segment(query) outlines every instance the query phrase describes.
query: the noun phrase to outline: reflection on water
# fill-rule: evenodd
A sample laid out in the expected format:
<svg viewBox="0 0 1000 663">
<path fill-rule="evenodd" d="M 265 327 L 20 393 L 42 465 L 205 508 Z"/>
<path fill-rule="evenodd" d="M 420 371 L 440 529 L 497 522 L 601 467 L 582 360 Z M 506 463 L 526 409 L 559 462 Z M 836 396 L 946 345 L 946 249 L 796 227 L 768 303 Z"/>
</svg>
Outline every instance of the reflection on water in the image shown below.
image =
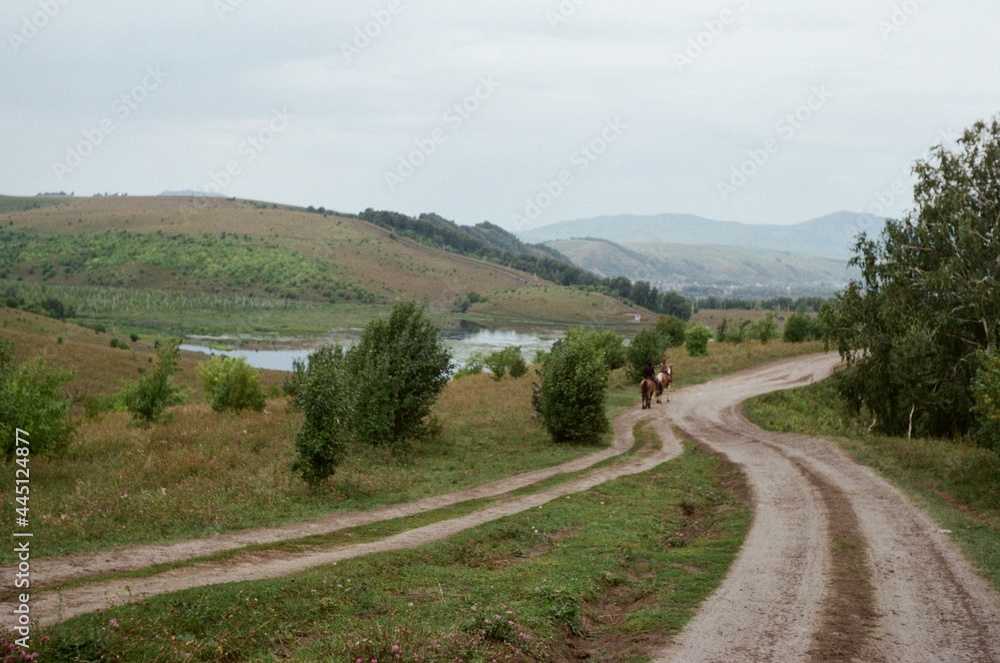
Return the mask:
<svg viewBox="0 0 1000 663">
<path fill-rule="evenodd" d="M 441 339 L 452 352 L 456 367 L 462 367 L 474 353 L 487 353 L 513 346 L 520 346 L 525 359 L 530 363 L 538 350 L 548 350 L 560 336 L 556 334 L 543 335 L 499 330 L 483 330 L 475 332 L 442 332 Z M 244 357 L 248 364 L 257 368 L 287 371 L 291 371 L 296 359 L 305 360 L 313 349 L 291 350 L 216 350 L 202 345 L 192 344 L 183 344 L 180 349 L 209 354 L 217 354 L 232 357 Z M 346 348 L 356 342 L 360 333 L 343 332 L 331 337 L 331 344 L 338 343 Z"/>
</svg>

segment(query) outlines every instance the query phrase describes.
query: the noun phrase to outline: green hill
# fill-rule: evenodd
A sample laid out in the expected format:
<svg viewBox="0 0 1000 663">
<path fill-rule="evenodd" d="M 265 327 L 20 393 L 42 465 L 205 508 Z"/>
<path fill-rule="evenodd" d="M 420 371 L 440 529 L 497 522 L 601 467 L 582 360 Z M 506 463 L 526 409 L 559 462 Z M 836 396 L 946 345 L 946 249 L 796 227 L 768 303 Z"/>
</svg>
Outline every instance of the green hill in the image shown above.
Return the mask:
<svg viewBox="0 0 1000 663">
<path fill-rule="evenodd" d="M 633 315 L 636 309 L 602 294 L 558 286 L 536 274 L 435 247 L 356 217 L 252 201 L 197 197 L 109 197 L 79 198 L 64 196 L 21 198 L 0 196 L 0 295 L 16 304 L 56 299 L 78 319 L 183 333 L 238 330 L 251 332 L 325 333 L 332 327 L 358 326 L 401 299 L 424 300 L 445 325 L 458 325 L 459 317 L 451 313 L 456 302 L 474 291 L 481 296 L 461 317 L 482 324 L 617 324 Z M 510 241 L 499 228 L 485 227 L 476 230 L 484 247 Z M 531 265 L 549 259 L 537 254 L 530 258 Z M 563 270 L 581 270 L 562 262 Z"/>
</svg>

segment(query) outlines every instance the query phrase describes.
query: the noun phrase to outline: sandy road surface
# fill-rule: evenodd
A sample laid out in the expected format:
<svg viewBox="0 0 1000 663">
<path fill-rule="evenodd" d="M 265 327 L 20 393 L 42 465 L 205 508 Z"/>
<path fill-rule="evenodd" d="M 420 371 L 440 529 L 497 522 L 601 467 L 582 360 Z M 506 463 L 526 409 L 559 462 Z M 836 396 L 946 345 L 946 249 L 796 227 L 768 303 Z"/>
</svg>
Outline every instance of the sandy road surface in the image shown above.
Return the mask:
<svg viewBox="0 0 1000 663">
<path fill-rule="evenodd" d="M 470 499 L 499 495 L 559 473 L 579 470 L 630 448 L 633 423 L 648 417 L 665 443 L 659 452 L 637 456 L 537 494 L 507 499 L 468 515 L 415 529 L 380 541 L 298 554 L 253 553 L 216 563 L 201 563 L 144 578 L 94 583 L 71 589 L 38 593 L 32 596 L 32 614 L 42 623 L 50 623 L 119 603 L 191 587 L 287 575 L 346 558 L 422 545 L 624 475 L 645 471 L 680 453 L 672 426 L 728 456 L 747 471 L 754 493 L 756 515 L 748 539 L 727 579 L 680 636 L 655 658 L 659 661 L 960 661 L 1000 661 L 1000 598 L 969 566 L 946 536 L 894 488 L 826 443 L 808 438 L 763 432 L 745 421 L 739 403 L 754 395 L 806 383 L 829 374 L 838 359 L 833 355 L 795 359 L 748 371 L 676 393 L 669 404 L 630 411 L 615 420 L 615 447 L 556 468 L 522 475 L 470 490 L 361 514 L 345 514 L 309 523 L 240 533 L 184 543 L 33 563 L 33 582 L 48 585 L 98 573 L 132 569 L 240 548 L 248 544 L 295 538 L 434 509 Z M 9 625 L 13 605 L 0 603 L 0 620 Z"/>
<path fill-rule="evenodd" d="M 819 374 L 824 363 L 831 369 L 837 359 L 828 356 L 780 363 L 683 391 L 674 399 L 671 419 L 683 432 L 729 457 L 746 471 L 754 494 L 755 518 L 748 538 L 726 580 L 672 645 L 655 657 L 657 661 L 697 662 L 720 661 L 862 661 L 950 663 L 1000 660 L 1000 597 L 968 564 L 948 537 L 902 494 L 870 470 L 854 462 L 830 443 L 800 436 L 765 432 L 746 421 L 740 403 L 748 398 L 798 381 L 802 366 L 811 361 Z"/>
</svg>

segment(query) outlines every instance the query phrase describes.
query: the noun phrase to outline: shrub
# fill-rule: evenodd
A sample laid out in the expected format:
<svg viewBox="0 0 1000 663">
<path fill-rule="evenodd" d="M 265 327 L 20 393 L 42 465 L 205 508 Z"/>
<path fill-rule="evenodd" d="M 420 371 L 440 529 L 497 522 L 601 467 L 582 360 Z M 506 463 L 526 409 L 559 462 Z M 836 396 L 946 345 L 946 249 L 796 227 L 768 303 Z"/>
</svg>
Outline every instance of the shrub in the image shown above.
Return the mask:
<svg viewBox="0 0 1000 663">
<path fill-rule="evenodd" d="M 480 353 L 475 353 L 469 357 L 464 366 L 455 373 L 454 378 L 459 378 L 468 376 L 481 374 L 486 366 L 486 358 L 484 354 Z"/>
<path fill-rule="evenodd" d="M 512 378 L 519 378 L 524 376 L 527 372 L 527 365 L 521 353 L 521 348 L 512 346 L 504 349 L 493 352 L 486 356 L 484 360 L 485 367 L 491 371 L 495 380 L 502 380 L 504 376 L 509 373 Z"/>
<path fill-rule="evenodd" d="M 715 335 L 715 340 L 718 342 L 726 342 L 728 335 L 729 327 L 731 320 L 728 318 L 724 318 L 717 324 Z"/>
<path fill-rule="evenodd" d="M 266 399 L 261 388 L 258 373 L 248 365 L 243 357 L 233 359 L 223 356 L 214 356 L 196 368 L 199 380 L 206 394 L 206 399 L 215 411 L 221 412 L 226 410 L 239 411 L 247 409 L 261 411 L 266 405 Z"/>
<path fill-rule="evenodd" d="M 178 371 L 177 363 L 179 356 L 178 341 L 172 338 L 158 350 L 158 359 L 151 370 L 140 369 L 142 376 L 138 381 L 124 385 L 121 391 L 122 402 L 135 421 L 145 426 L 158 420 L 167 407 L 184 403 L 183 393 L 173 384 L 172 375 Z"/>
<path fill-rule="evenodd" d="M 815 326 L 813 319 L 802 313 L 795 313 L 787 320 L 783 334 L 783 340 L 792 343 L 799 343 L 808 340 L 814 336 Z"/>
<path fill-rule="evenodd" d="M 685 344 L 685 336 L 686 324 L 683 320 L 670 316 L 661 316 L 657 321 L 656 329 L 662 338 L 666 348 L 679 347 Z"/>
<path fill-rule="evenodd" d="M 637 381 L 642 379 L 643 369 L 649 361 L 657 365 L 662 361 L 670 342 L 664 338 L 655 327 L 643 330 L 636 334 L 626 351 L 628 359 L 630 378 Z"/>
<path fill-rule="evenodd" d="M 3 454 L 6 459 L 12 458 L 15 452 L 17 428 L 29 433 L 31 454 L 57 453 L 66 447 L 72 436 L 74 428 L 68 413 L 72 398 L 61 398 L 62 387 L 71 378 L 71 372 L 63 370 L 48 371 L 44 359 L 40 358 L 15 366 L 13 362 L 13 345 L 0 337 L 0 437 Z"/>
<path fill-rule="evenodd" d="M 580 327 L 571 329 L 567 332 L 565 338 L 574 343 L 585 343 L 602 354 L 606 367 L 610 371 L 624 366 L 628 360 L 624 343 L 624 337 L 610 330 L 600 331 Z"/>
<path fill-rule="evenodd" d="M 358 343 L 345 354 L 355 405 L 353 409 L 354 427 L 361 441 L 369 444 L 405 446 L 407 442 L 424 436 L 428 431 L 425 424 L 432 405 L 448 381 L 452 365 L 450 352 L 439 339 L 439 330 L 430 320 L 424 308 L 413 302 L 404 302 L 395 305 L 388 319 L 374 320 L 366 326 Z"/>
<path fill-rule="evenodd" d="M 699 323 L 689 325 L 685 331 L 685 346 L 689 355 L 693 357 L 708 355 L 708 342 L 713 336 L 712 331 L 705 325 Z"/>
<path fill-rule="evenodd" d="M 539 371 L 540 383 L 533 386 L 532 402 L 546 429 L 556 442 L 575 442 L 591 444 L 599 442 L 601 435 L 610 428 L 605 409 L 606 389 L 609 378 L 603 356 L 589 344 L 563 339 L 554 345 L 550 355 Z"/>
<path fill-rule="evenodd" d="M 303 425 L 295 437 L 296 459 L 293 464 L 293 469 L 301 473 L 307 483 L 318 485 L 334 473 L 342 458 L 351 434 L 351 406 L 350 389 L 342 347 L 323 347 L 309 355 L 306 363 L 296 360 L 294 364 L 293 378 L 286 385 L 286 391 L 291 391 L 292 405 L 303 412 L 305 416 Z"/>
<path fill-rule="evenodd" d="M 1000 355 L 982 353 L 981 358 L 981 366 L 974 379 L 972 385 L 974 400 L 973 411 L 976 417 L 978 441 L 984 446 L 1000 452 Z"/>
<path fill-rule="evenodd" d="M 772 339 L 777 337 L 777 324 L 774 319 L 773 313 L 769 313 L 764 319 L 752 325 L 751 332 L 751 336 L 758 339 L 762 344 L 766 344 Z"/>
</svg>

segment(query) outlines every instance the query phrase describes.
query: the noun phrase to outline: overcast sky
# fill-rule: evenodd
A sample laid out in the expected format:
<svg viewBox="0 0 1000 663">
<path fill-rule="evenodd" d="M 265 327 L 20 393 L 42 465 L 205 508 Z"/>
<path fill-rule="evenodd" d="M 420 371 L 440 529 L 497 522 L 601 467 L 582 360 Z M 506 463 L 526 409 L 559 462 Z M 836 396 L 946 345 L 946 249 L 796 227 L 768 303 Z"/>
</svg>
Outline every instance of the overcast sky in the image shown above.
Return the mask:
<svg viewBox="0 0 1000 663">
<path fill-rule="evenodd" d="M 511 229 L 606 214 L 693 213 L 713 219 L 791 224 L 840 210 L 883 212 L 896 217 L 912 206 L 910 166 L 935 143 L 951 143 L 965 126 L 1000 113 L 1000 3 L 995 0 L 856 0 L 544 1 L 366 0 L 352 3 L 256 0 L 5 0 L 0 8 L 0 121 L 0 193 L 22 195 L 63 190 L 85 196 L 104 191 L 144 195 L 187 189 L 356 213 L 368 207 L 409 213 L 434 212 L 464 224 L 488 220 Z"/>
</svg>

